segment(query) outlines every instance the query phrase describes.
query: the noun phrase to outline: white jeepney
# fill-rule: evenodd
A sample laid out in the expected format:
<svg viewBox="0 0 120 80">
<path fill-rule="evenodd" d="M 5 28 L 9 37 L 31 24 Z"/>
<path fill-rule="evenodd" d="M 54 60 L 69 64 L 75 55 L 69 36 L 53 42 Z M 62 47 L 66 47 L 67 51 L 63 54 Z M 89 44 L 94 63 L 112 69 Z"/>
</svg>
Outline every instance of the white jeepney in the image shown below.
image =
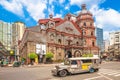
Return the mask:
<svg viewBox="0 0 120 80">
<path fill-rule="evenodd" d="M 92 73 L 99 70 L 100 66 L 99 68 L 99 64 L 100 60 L 99 57 L 77 57 L 73 58 L 69 58 L 64 61 L 65 62 L 58 65 L 56 65 L 54 69 L 51 71 L 53 75 L 57 75 L 62 76 L 62 77 L 67 75 L 68 74 L 73 74 L 77 73 L 88 72 Z"/>
</svg>

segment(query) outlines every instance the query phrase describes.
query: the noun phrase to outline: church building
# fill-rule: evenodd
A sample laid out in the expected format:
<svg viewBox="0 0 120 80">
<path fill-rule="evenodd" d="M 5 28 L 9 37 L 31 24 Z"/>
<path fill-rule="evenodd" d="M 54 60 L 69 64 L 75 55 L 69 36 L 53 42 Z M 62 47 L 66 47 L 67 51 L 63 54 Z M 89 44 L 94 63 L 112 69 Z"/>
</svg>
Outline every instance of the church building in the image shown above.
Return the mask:
<svg viewBox="0 0 120 80">
<path fill-rule="evenodd" d="M 79 57 L 83 55 L 83 54 L 87 54 L 90 53 L 94 55 L 99 55 L 99 49 L 97 45 L 96 47 L 96 43 L 95 30 L 94 21 L 92 13 L 86 9 L 86 5 L 84 4 L 82 4 L 82 10 L 77 14 L 79 15 L 74 15 L 70 13 L 66 14 L 66 15 L 63 19 L 61 18 L 53 18 L 53 16 L 54 15 L 50 14 L 48 19 L 39 19 L 38 23 L 39 25 L 29 28 L 26 29 L 20 44 L 19 43 L 20 55 L 22 57 L 26 57 L 27 59 L 27 55 L 31 52 L 34 52 L 39 55 L 38 56 L 42 54 L 43 56 L 48 52 L 52 52 L 54 56 L 53 59 L 54 60 L 62 60 L 66 57 Z M 39 44 L 43 45 L 43 47 L 45 51 L 41 53 L 39 53 L 39 49 L 37 51 L 37 49 L 41 45 Z"/>
</svg>

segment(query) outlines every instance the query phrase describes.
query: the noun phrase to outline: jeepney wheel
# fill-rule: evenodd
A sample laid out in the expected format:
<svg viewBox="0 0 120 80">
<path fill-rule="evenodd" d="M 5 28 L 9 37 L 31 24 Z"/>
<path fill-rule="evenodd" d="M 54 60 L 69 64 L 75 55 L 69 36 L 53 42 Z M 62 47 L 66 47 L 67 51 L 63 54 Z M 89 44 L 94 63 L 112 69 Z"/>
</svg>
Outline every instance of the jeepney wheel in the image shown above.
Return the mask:
<svg viewBox="0 0 120 80">
<path fill-rule="evenodd" d="M 96 71 L 92 68 L 90 68 L 89 72 L 92 73 Z"/>
<path fill-rule="evenodd" d="M 100 70 L 98 69 L 94 70 L 97 72 Z"/>
<path fill-rule="evenodd" d="M 62 70 L 58 72 L 59 76 L 61 77 L 65 77 L 67 75 L 67 71 L 66 70 Z"/>
</svg>

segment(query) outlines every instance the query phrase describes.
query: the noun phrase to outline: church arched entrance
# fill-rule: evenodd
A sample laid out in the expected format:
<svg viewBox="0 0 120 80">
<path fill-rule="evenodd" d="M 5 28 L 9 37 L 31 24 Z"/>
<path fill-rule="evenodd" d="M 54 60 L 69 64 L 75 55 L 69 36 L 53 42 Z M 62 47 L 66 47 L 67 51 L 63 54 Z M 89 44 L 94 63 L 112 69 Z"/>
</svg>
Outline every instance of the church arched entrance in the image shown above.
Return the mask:
<svg viewBox="0 0 120 80">
<path fill-rule="evenodd" d="M 77 49 L 74 53 L 74 57 L 81 57 L 82 55 L 80 51 L 78 50 Z"/>
<path fill-rule="evenodd" d="M 65 56 L 67 58 L 71 58 L 72 56 L 72 52 L 68 50 Z"/>
</svg>

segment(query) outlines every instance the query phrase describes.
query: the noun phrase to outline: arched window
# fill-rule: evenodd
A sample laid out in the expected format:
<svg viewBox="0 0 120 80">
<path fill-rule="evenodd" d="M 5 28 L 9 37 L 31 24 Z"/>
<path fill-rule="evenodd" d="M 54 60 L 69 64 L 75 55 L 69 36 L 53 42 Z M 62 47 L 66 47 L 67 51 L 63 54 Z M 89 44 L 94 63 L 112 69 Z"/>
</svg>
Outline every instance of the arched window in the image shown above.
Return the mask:
<svg viewBox="0 0 120 80">
<path fill-rule="evenodd" d="M 84 45 L 86 45 L 86 40 L 84 40 Z"/>
<path fill-rule="evenodd" d="M 92 22 L 91 21 L 90 26 L 92 26 Z"/>
<path fill-rule="evenodd" d="M 95 46 L 95 44 L 93 40 L 92 42 L 92 46 Z"/>
<path fill-rule="evenodd" d="M 50 34 L 50 39 L 53 40 L 54 38 L 54 34 Z"/>
<path fill-rule="evenodd" d="M 61 39 L 58 39 L 58 43 L 61 44 Z"/>
<path fill-rule="evenodd" d="M 91 35 L 94 35 L 93 31 L 92 30 Z"/>
<path fill-rule="evenodd" d="M 69 41 L 68 39 L 68 45 L 72 44 L 71 43 L 70 39 Z"/>
<path fill-rule="evenodd" d="M 84 21 L 84 26 L 86 26 L 86 23 Z"/>
<path fill-rule="evenodd" d="M 86 35 L 86 31 L 84 31 L 84 35 Z"/>
<path fill-rule="evenodd" d="M 76 43 L 77 47 L 79 44 L 78 40 Z"/>
<path fill-rule="evenodd" d="M 54 23 L 51 23 L 50 26 L 53 27 L 54 25 Z"/>
<path fill-rule="evenodd" d="M 68 16 L 68 20 L 70 20 L 70 16 Z"/>
</svg>

